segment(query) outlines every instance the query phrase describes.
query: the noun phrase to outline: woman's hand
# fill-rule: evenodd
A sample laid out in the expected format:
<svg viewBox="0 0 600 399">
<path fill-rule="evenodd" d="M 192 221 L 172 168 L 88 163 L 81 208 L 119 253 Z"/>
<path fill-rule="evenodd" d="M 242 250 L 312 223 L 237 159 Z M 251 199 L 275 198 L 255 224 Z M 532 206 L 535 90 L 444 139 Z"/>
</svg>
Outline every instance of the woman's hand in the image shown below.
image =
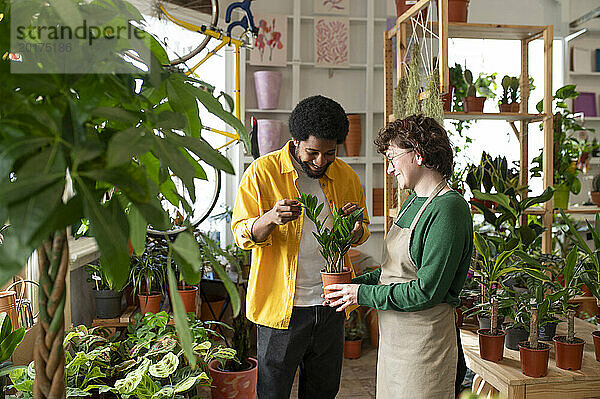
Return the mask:
<svg viewBox="0 0 600 399">
<path fill-rule="evenodd" d="M 358 305 L 357 300 L 357 295 L 360 284 L 333 284 L 325 287 L 325 289 L 334 291 L 324 295 L 325 301 L 323 302 L 323 306 L 337 307 L 336 311 L 339 312 L 343 311 L 346 308 L 351 305 Z"/>
</svg>

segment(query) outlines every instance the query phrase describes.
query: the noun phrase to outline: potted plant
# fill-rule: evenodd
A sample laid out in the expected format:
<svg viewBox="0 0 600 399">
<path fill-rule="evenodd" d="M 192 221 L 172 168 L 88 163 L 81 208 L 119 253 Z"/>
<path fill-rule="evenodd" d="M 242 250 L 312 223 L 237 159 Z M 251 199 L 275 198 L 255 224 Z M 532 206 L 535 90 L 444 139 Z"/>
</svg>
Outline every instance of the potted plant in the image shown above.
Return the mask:
<svg viewBox="0 0 600 399">
<path fill-rule="evenodd" d="M 102 266 L 95 264 L 87 264 L 84 268 L 90 275 L 87 282 L 92 282 L 94 291 L 96 315 L 99 318 L 104 319 L 115 318 L 121 316 L 121 305 L 122 291 L 114 291 L 112 282 L 107 277 Z"/>
<path fill-rule="evenodd" d="M 582 339 L 574 336 L 574 322 L 575 312 L 572 308 L 567 311 L 567 319 L 568 327 L 566 336 L 555 336 L 553 340 L 555 344 L 556 352 L 556 366 L 562 369 L 571 370 L 579 370 L 582 364 L 583 352 L 585 341 Z"/>
<path fill-rule="evenodd" d="M 133 263 L 130 276 L 132 282 L 134 293 L 138 297 L 140 305 L 140 310 L 143 315 L 147 313 L 158 313 L 160 310 L 162 295 L 165 290 L 165 283 L 166 279 L 164 266 L 157 260 L 156 254 L 147 251 L 140 257 L 132 257 Z"/>
<path fill-rule="evenodd" d="M 493 98 L 496 96 L 490 87 L 491 86 L 495 89 L 496 84 L 495 79 L 496 73 L 488 75 L 480 74 L 478 78 L 474 80 L 472 72 L 466 68 L 463 75 L 464 80 L 467 85 L 466 95 L 463 99 L 464 108 L 465 112 L 483 112 L 484 104 L 486 98 Z"/>
<path fill-rule="evenodd" d="M 553 168 L 554 172 L 553 177 L 554 187 L 556 191 L 554 198 L 554 208 L 568 209 L 569 193 L 578 194 L 581 189 L 581 183 L 578 177 L 580 171 L 577 167 L 577 163 L 582 153 L 591 151 L 591 145 L 575 137 L 580 131 L 593 131 L 593 129 L 585 128 L 578 122 L 566 101 L 577 98 L 579 94 L 575 85 L 567 85 L 558 89 L 553 96 L 555 110 L 553 116 Z M 540 177 L 542 173 L 543 151 L 540 155 L 532 159 L 532 164 L 537 165 L 530 169 L 531 177 Z M 541 100 L 536 106 L 539 113 L 543 112 L 543 103 Z"/>
<path fill-rule="evenodd" d="M 349 215 L 343 215 L 341 211 L 334 207 L 331 210 L 333 217 L 333 227 L 330 229 L 325 226 L 326 218 L 322 220 L 317 219 L 326 203 L 318 204 L 318 200 L 315 196 L 301 192 L 300 197 L 296 198 L 303 206 L 308 217 L 315 225 L 317 231 L 313 233 L 321 248 L 320 253 L 325 261 L 325 267 L 321 272 L 323 287 L 333 284 L 342 283 L 350 283 L 352 276 L 352 270 L 344 267 L 344 256 L 350 248 L 354 238 L 351 232 L 357 222 L 361 219 L 364 208 L 357 209 Z M 330 293 L 330 290 L 325 289 L 325 294 Z"/>
<path fill-rule="evenodd" d="M 456 62 L 455 65 L 449 68 L 449 86 L 452 93 L 452 99 L 451 110 L 454 112 L 465 112 L 463 100 L 466 96 L 468 86 L 465 81 L 463 75 L 464 74 L 462 66 Z M 457 120 L 451 122 L 455 128 L 458 134 L 462 137 L 463 131 L 470 128 L 471 124 L 477 120 Z M 445 111 L 449 111 L 447 108 Z"/>
<path fill-rule="evenodd" d="M 233 173 L 234 169 L 228 160 L 199 137 L 200 120 L 198 108 L 200 104 L 239 132 L 247 146 L 249 137 L 242 123 L 222 107 L 218 99 L 198 87 L 200 81 L 174 68 L 160 69 L 169 62 L 165 49 L 156 39 L 146 36 L 146 40 L 131 44 L 124 36 L 98 47 L 107 51 L 107 63 L 93 62 L 89 65 L 101 65 L 102 73 L 76 74 L 50 72 L 43 63 L 33 65 L 35 72 L 24 74 L 11 73 L 16 57 L 8 56 L 0 59 L 0 74 L 4 81 L 0 88 L 0 147 L 3 151 L 3 161 L 0 170 L 0 207 L 3 219 L 19 225 L 0 249 L 2 264 L 2 284 L 20 271 L 35 249 L 39 249 L 41 292 L 52 292 L 52 299 L 40 294 L 40 344 L 36 346 L 36 368 L 48 378 L 45 383 L 35 382 L 41 397 L 64 395 L 64 363 L 44 354 L 62 352 L 61 308 L 56 305 L 65 301 L 65 280 L 70 256 L 65 228 L 85 218 L 90 220 L 106 274 L 119 290 L 126 283 L 130 271 L 128 246 L 130 238 L 135 249 L 142 251 L 147 224 L 167 228 L 168 216 L 160 206 L 159 192 L 176 203 L 185 202 L 185 198 L 173 198 L 172 188 L 179 177 L 188 186 L 199 172 L 197 159 L 202 159 L 218 169 Z M 0 52 L 4 55 L 13 51 L 10 42 L 10 21 L 13 14 L 23 18 L 50 21 L 51 26 L 68 26 L 74 21 L 65 21 L 63 16 L 96 15 L 99 6 L 112 22 L 124 23 L 133 36 L 140 36 L 137 27 L 143 24 L 142 15 L 128 4 L 68 1 L 64 4 L 70 11 L 65 14 L 57 4 L 0 2 Z M 199 254 L 193 252 L 191 232 L 179 234 L 173 249 L 199 261 Z M 136 67 L 123 56 L 122 49 L 137 49 L 143 62 Z M 80 55 L 92 48 L 82 39 L 70 53 Z M 48 65 L 70 64 L 48 53 Z M 112 73 L 112 66 L 130 68 L 131 73 Z M 190 283 L 200 279 L 198 270 L 191 268 L 196 278 L 185 277 Z M 126 213 L 123 206 L 132 203 L 132 212 Z M 184 345 L 184 353 L 190 354 L 191 349 Z"/>
<path fill-rule="evenodd" d="M 545 376 L 547 374 L 550 346 L 544 343 L 538 342 L 538 310 L 535 305 L 531 308 L 530 315 L 529 340 L 519 343 L 519 349 L 522 373 L 528 376 L 537 378 Z"/>
<path fill-rule="evenodd" d="M 479 340 L 480 355 L 482 359 L 497 362 L 503 359 L 504 340 L 506 333 L 504 330 L 498 329 L 498 302 L 496 298 L 492 298 L 491 321 L 491 327 L 486 329 L 479 329 L 477 332 Z"/>
<path fill-rule="evenodd" d="M 356 359 L 360 357 L 361 353 L 362 340 L 366 335 L 366 328 L 362 314 L 362 310 L 359 308 L 351 312 L 348 319 L 345 322 L 345 333 L 344 354 L 344 358 L 349 359 Z"/>
<path fill-rule="evenodd" d="M 600 207 L 600 174 L 596 175 L 595 174 L 592 184 L 591 199 L 594 204 L 599 207 Z"/>
<path fill-rule="evenodd" d="M 498 103 L 500 112 L 519 112 L 519 107 L 520 103 L 518 102 L 519 96 L 519 91 L 520 81 L 518 77 L 514 77 L 506 75 L 501 79 L 501 84 L 503 92 L 502 96 Z"/>
<path fill-rule="evenodd" d="M 23 367 L 18 367 L 12 366 L 11 357 L 16 348 L 22 341 L 25 333 L 25 329 L 21 327 L 14 330 L 10 318 L 6 312 L 1 312 L 0 315 L 0 399 L 4 399 L 5 395 L 5 389 L 7 376 L 10 372 Z"/>
</svg>

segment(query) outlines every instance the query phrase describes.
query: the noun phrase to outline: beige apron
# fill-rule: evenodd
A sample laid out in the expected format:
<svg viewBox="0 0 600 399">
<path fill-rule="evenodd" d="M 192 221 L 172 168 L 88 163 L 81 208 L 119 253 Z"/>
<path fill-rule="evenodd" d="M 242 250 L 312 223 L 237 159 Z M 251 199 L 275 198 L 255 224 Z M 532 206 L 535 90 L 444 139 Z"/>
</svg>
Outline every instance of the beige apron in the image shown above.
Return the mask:
<svg viewBox="0 0 600 399">
<path fill-rule="evenodd" d="M 454 387 L 457 363 L 457 343 L 453 307 L 445 302 L 427 310 L 411 312 L 400 312 L 392 310 L 378 311 L 380 337 L 378 353 L 376 398 L 381 399 L 437 399 L 454 398 Z M 422 206 L 408 229 L 399 227 L 394 223 L 385 240 L 382 268 L 379 284 L 403 283 L 417 279 L 417 269 L 410 255 L 410 242 L 413 231 L 420 217 L 430 202 L 443 188 L 446 182 L 442 181 Z M 400 216 L 409 208 L 409 204 Z"/>
</svg>

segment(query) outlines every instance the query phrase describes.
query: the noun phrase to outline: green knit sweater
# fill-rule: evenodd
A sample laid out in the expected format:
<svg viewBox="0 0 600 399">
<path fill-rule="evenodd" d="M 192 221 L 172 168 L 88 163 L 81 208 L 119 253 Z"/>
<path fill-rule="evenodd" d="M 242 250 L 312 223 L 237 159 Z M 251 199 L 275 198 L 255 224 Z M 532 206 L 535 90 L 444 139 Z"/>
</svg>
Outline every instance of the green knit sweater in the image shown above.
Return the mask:
<svg viewBox="0 0 600 399">
<path fill-rule="evenodd" d="M 395 283 L 388 285 L 378 285 L 381 269 L 354 278 L 353 283 L 361 284 L 358 291 L 358 304 L 384 310 L 409 311 L 417 311 L 430 308 L 441 303 L 447 303 L 455 307 L 459 305 L 459 294 L 465 282 L 473 249 L 473 230 L 472 219 L 468 205 L 464 199 L 455 191 L 449 191 L 434 198 L 424 211 L 416 226 L 411 239 L 410 255 L 417 268 L 417 279 L 406 283 Z M 426 202 L 427 197 L 417 197 L 404 214 L 395 222 L 399 227 L 408 228 L 422 205 Z M 414 197 L 414 192 L 403 204 L 401 211 L 405 209 Z"/>
</svg>

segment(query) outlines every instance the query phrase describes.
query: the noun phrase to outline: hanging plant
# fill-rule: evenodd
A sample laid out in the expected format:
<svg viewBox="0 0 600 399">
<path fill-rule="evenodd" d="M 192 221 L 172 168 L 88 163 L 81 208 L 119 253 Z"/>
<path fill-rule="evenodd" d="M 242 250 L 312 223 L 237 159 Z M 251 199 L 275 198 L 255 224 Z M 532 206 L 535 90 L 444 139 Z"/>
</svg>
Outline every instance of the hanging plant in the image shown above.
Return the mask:
<svg viewBox="0 0 600 399">
<path fill-rule="evenodd" d="M 414 44 L 412 49 L 411 58 L 409 63 L 408 72 L 406 96 L 405 116 L 415 115 L 420 113 L 419 96 L 421 89 L 421 77 L 420 70 L 421 66 L 420 57 L 420 49 L 418 44 Z"/>
<path fill-rule="evenodd" d="M 423 100 L 422 107 L 423 114 L 434 119 L 442 126 L 444 125 L 444 116 L 443 103 L 439 87 L 439 69 L 437 68 L 428 76 L 426 89 L 428 94 Z"/>
<path fill-rule="evenodd" d="M 402 119 L 406 117 L 406 101 L 408 85 L 408 80 L 407 76 L 403 76 L 399 79 L 398 86 L 394 89 L 393 102 L 393 112 L 394 116 L 398 119 Z"/>
</svg>

